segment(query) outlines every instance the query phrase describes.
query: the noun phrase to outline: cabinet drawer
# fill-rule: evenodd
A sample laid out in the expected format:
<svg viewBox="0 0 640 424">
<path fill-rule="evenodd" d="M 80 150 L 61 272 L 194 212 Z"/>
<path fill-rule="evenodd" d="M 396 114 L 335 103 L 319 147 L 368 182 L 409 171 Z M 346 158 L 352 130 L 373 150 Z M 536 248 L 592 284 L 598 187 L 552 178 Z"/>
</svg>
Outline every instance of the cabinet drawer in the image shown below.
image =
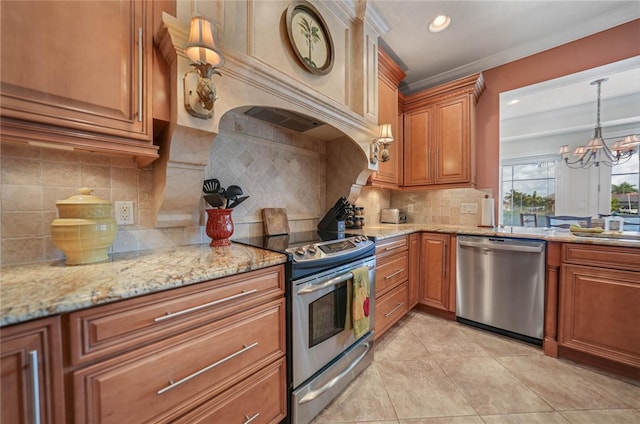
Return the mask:
<svg viewBox="0 0 640 424">
<path fill-rule="evenodd" d="M 71 313 L 69 317 L 71 364 L 75 365 L 85 363 L 109 354 L 120 353 L 129 348 L 136 348 L 144 344 L 153 342 L 177 332 L 192 328 L 229 315 L 238 310 L 246 310 L 270 298 L 282 297 L 284 293 L 284 267 L 278 266 L 194 285 Z"/>
<path fill-rule="evenodd" d="M 579 264 L 592 265 L 608 268 L 635 270 L 640 271 L 640 248 L 629 248 L 597 245 L 575 244 L 565 243 L 563 246 L 563 262 Z"/>
<path fill-rule="evenodd" d="M 376 299 L 376 309 L 375 313 L 376 323 L 376 338 L 380 337 L 381 335 L 408 312 L 408 282 L 404 282 L 385 295 L 380 300 Z"/>
<path fill-rule="evenodd" d="M 385 293 L 398 284 L 399 282 L 406 281 L 408 277 L 408 252 L 406 252 L 401 254 L 386 258 L 382 261 L 378 261 L 376 268 L 376 296 L 379 296 Z"/>
<path fill-rule="evenodd" d="M 392 255 L 399 252 L 408 250 L 408 241 L 407 236 L 403 236 L 377 242 L 376 243 L 376 255 L 378 258 L 378 260 L 382 259 L 387 256 Z"/>
<path fill-rule="evenodd" d="M 219 322 L 210 323 L 168 339 L 75 372 L 73 377 L 76 423 L 162 422 L 175 418 L 186 410 L 237 383 L 271 362 L 284 356 L 285 350 L 285 303 L 282 299 L 227 318 Z"/>
<path fill-rule="evenodd" d="M 193 412 L 180 418 L 176 423 L 192 424 L 207 423 L 243 424 L 254 418 L 251 422 L 255 424 L 272 423 L 276 424 L 286 417 L 286 367 L 284 358 L 262 370 L 233 388 L 206 403 Z"/>
</svg>

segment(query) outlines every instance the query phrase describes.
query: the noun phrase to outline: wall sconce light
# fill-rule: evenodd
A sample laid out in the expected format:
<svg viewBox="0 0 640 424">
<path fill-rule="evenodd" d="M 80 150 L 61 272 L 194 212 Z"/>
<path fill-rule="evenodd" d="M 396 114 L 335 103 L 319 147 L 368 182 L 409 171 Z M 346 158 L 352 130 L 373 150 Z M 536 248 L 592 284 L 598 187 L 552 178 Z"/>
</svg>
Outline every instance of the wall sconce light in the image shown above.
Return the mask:
<svg viewBox="0 0 640 424">
<path fill-rule="evenodd" d="M 380 134 L 378 138 L 374 139 L 370 146 L 370 160 L 371 164 L 375 164 L 379 161 L 384 163 L 390 159 L 390 154 L 388 149 L 388 145 L 394 141 L 392 133 L 392 128 L 391 124 L 380 124 Z M 382 146 L 382 149 L 379 147 Z"/>
<path fill-rule="evenodd" d="M 198 118 L 207 119 L 213 117 L 214 103 L 217 98 L 216 88 L 211 79 L 214 74 L 222 75 L 215 68 L 222 66 L 224 62 L 222 54 L 216 47 L 213 35 L 213 24 L 202 17 L 194 17 L 191 21 L 190 32 L 188 40 L 184 50 L 188 58 L 195 62 L 191 64 L 195 69 L 186 73 L 184 77 L 184 95 L 185 107 L 190 114 Z"/>
</svg>

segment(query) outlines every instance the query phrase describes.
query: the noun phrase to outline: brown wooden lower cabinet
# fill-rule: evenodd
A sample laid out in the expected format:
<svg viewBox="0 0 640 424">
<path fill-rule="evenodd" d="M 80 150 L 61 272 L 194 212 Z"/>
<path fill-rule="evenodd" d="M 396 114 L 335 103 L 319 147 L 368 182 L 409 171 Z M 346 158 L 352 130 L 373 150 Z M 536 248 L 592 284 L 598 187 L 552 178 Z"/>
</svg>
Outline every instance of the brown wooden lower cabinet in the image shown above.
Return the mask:
<svg viewBox="0 0 640 424">
<path fill-rule="evenodd" d="M 376 318 L 376 333 L 383 334 L 404 316 L 409 311 L 408 298 L 408 282 L 405 281 L 386 294 L 376 305 L 375 320 Z"/>
<path fill-rule="evenodd" d="M 409 261 L 409 236 L 401 236 L 376 242 L 376 255 L 377 259 L 376 270 L 375 299 L 376 303 L 375 316 L 375 339 L 379 338 L 396 322 L 409 311 L 409 279 L 411 268 Z"/>
<path fill-rule="evenodd" d="M 0 357 L 2 369 L 0 392 L 1 423 L 22 424 L 35 423 L 37 413 L 41 423 L 88 423 L 197 422 L 244 423 L 253 417 L 255 423 L 278 423 L 286 417 L 286 317 L 284 291 L 284 265 L 264 269 L 130 299 L 94 308 L 0 328 Z"/>
<path fill-rule="evenodd" d="M 63 375 L 60 324 L 60 318 L 57 316 L 10 326 L 0 329 L 0 366 L 1 370 L 0 389 L 0 422 L 9 424 L 30 423 L 57 423 L 61 424 L 65 422 Z"/>
<path fill-rule="evenodd" d="M 450 253 L 451 245 L 451 236 L 447 234 L 423 233 L 421 238 L 420 247 L 420 285 L 421 289 L 420 298 L 420 304 L 435 309 L 449 312 L 454 311 L 450 307 L 450 279 L 451 273 L 450 268 L 454 266 L 451 262 L 451 257 Z"/>
<path fill-rule="evenodd" d="M 638 368 L 640 378 L 640 273 L 636 272 L 615 270 L 574 265 L 563 265 L 562 272 L 564 277 L 561 291 L 559 343 L 561 347 L 568 347 Z"/>
<path fill-rule="evenodd" d="M 287 407 L 286 393 L 281 388 L 286 385 L 286 366 L 284 358 L 266 367 L 241 383 L 204 404 L 196 410 L 178 419 L 175 423 L 194 424 L 209 424 L 213 423 L 242 424 L 249 422 L 275 424 L 280 422 L 286 417 Z"/>
<path fill-rule="evenodd" d="M 408 260 L 409 268 L 409 274 L 408 278 L 409 284 L 409 309 L 413 308 L 418 303 L 420 294 L 419 286 L 420 280 L 420 233 L 414 233 L 409 235 L 409 256 Z"/>
<path fill-rule="evenodd" d="M 558 309 L 558 337 L 559 355 L 640 380 L 640 249 L 572 244 L 563 244 Z"/>
<path fill-rule="evenodd" d="M 160 342 L 85 368 L 73 373 L 75 413 L 75 423 L 84 423 L 161 422 L 170 421 L 198 404 L 223 390 L 227 389 L 275 360 L 283 357 L 286 350 L 284 328 L 280 323 L 285 319 L 284 298 L 239 314 L 222 321 L 209 324 Z"/>
</svg>

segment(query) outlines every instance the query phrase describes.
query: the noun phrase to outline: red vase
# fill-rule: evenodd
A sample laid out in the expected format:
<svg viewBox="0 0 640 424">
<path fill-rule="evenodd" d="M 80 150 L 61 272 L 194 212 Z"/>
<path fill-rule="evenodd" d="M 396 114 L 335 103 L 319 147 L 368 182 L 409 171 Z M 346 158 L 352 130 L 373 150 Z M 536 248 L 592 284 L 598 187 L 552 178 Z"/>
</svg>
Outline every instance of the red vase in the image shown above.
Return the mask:
<svg viewBox="0 0 640 424">
<path fill-rule="evenodd" d="M 229 246 L 230 242 L 229 237 L 234 233 L 234 226 L 231 215 L 233 209 L 205 209 L 208 215 L 206 227 L 206 233 L 212 240 L 209 246 Z"/>
</svg>

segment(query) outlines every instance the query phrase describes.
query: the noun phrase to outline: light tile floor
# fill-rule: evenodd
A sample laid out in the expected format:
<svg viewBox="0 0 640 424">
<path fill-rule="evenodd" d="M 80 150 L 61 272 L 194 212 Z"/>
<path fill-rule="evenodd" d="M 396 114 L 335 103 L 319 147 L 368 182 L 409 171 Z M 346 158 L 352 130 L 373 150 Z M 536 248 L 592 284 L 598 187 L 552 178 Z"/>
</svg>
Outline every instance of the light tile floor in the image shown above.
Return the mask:
<svg viewBox="0 0 640 424">
<path fill-rule="evenodd" d="M 413 310 L 377 342 L 374 361 L 347 389 L 316 417 L 312 424 L 357 423 L 398 424 L 495 424 L 502 423 L 535 424 L 640 424 L 640 383 L 615 376 L 567 361 L 544 356 L 541 348 Z"/>
</svg>

